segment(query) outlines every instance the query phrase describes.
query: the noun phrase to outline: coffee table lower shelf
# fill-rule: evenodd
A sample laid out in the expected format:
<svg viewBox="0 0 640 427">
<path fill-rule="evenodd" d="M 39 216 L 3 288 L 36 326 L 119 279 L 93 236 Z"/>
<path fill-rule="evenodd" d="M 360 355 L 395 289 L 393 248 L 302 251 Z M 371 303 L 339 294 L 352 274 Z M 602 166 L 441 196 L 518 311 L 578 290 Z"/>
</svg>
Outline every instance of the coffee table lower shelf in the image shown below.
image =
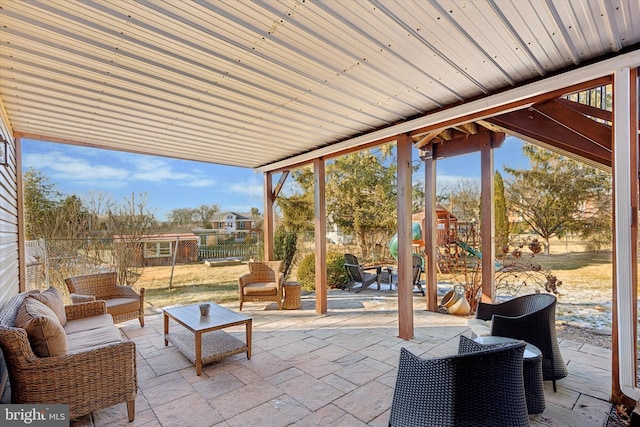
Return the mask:
<svg viewBox="0 0 640 427">
<path fill-rule="evenodd" d="M 201 357 L 203 365 L 229 356 L 249 351 L 247 344 L 239 339 L 223 331 L 220 330 L 202 333 L 202 355 Z M 183 355 L 193 363 L 196 364 L 195 344 L 195 333 L 185 330 L 181 331 L 171 332 L 165 335 L 165 339 L 175 346 Z"/>
</svg>

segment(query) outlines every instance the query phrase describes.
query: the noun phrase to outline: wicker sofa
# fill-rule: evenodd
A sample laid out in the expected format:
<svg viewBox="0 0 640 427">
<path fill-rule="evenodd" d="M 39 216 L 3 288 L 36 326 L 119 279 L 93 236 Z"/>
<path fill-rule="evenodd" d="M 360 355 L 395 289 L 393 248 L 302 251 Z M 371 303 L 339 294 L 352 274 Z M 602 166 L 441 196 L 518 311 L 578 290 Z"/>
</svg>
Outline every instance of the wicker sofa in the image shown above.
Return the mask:
<svg viewBox="0 0 640 427">
<path fill-rule="evenodd" d="M 13 296 L 0 310 L 0 345 L 8 371 L 12 403 L 51 404 L 69 404 L 70 418 L 76 418 L 94 411 L 126 402 L 128 419 L 133 422 L 135 414 L 135 401 L 137 393 L 136 348 L 132 341 L 124 341 L 118 328 L 114 325 L 111 315 L 107 314 L 104 300 L 71 305 L 60 305 L 63 311 L 52 309 L 53 313 L 67 322 L 60 328 L 47 316 L 41 316 L 37 329 L 53 327 L 63 331 L 62 344 L 56 347 L 45 339 L 44 346 L 49 355 L 41 356 L 43 342 L 36 339 L 31 323 L 27 322 L 24 330 L 15 324 L 25 325 L 25 316 L 38 320 L 36 312 L 42 307 L 33 302 L 42 301 L 47 292 L 30 291 Z"/>
</svg>

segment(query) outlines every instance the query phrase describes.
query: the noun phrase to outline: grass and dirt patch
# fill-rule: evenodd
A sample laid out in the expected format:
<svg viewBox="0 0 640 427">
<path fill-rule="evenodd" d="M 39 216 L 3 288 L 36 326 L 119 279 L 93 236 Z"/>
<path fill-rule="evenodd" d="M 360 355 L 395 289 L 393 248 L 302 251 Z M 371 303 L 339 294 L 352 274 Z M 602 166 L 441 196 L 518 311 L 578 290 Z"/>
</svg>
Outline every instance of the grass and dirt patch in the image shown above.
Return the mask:
<svg viewBox="0 0 640 427">
<path fill-rule="evenodd" d="M 184 305 L 207 301 L 218 303 L 224 303 L 238 300 L 238 277 L 249 271 L 246 264 L 240 265 L 216 267 L 210 267 L 203 263 L 176 265 L 172 270 L 172 266 L 146 267 L 136 284 L 136 288 L 145 287 L 146 312 L 149 314 L 159 312 L 165 307 L 179 305 Z"/>
<path fill-rule="evenodd" d="M 228 266 L 210 267 L 203 263 L 196 263 L 185 265 L 150 267 L 145 268 L 135 287 L 146 287 L 147 312 L 156 312 L 167 306 L 189 304 L 204 301 L 210 301 L 221 303 L 238 301 L 237 278 L 249 270 L 246 264 Z M 611 251 L 554 253 L 550 255 L 537 254 L 534 261 L 554 272 L 562 284 L 559 288 L 559 303 L 563 302 L 597 304 L 611 300 L 612 276 Z M 439 275 L 438 280 L 452 280 L 449 275 Z M 291 280 L 296 280 L 294 270 Z"/>
</svg>

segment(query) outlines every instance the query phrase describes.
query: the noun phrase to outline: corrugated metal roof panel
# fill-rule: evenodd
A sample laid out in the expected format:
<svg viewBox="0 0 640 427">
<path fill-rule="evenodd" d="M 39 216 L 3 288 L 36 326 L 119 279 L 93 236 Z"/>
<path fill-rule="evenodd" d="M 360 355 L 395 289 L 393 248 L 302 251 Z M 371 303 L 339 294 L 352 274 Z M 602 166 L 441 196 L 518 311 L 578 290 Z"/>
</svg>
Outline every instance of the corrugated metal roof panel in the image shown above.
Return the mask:
<svg viewBox="0 0 640 427">
<path fill-rule="evenodd" d="M 194 2 L 138 2 L 130 0 L 108 0 L 92 2 L 45 1 L 3 1 L 0 13 L 0 93 L 14 131 L 117 149 L 256 168 L 476 97 L 492 93 L 640 43 L 640 4 L 623 0 L 593 2 L 488 0 L 481 2 L 454 0 L 407 2 L 373 0 L 366 2 L 323 2 L 290 0 Z"/>
</svg>

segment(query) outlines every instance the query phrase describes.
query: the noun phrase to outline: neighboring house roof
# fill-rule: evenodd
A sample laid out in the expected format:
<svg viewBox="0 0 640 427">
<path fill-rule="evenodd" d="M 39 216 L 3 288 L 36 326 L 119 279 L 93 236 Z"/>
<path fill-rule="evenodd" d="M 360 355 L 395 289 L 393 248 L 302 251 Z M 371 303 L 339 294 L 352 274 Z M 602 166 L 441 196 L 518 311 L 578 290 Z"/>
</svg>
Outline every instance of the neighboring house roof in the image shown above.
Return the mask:
<svg viewBox="0 0 640 427">
<path fill-rule="evenodd" d="M 214 215 L 212 221 L 217 222 L 221 221 L 225 221 L 228 214 L 232 214 L 234 215 L 236 220 L 251 220 L 251 214 L 249 213 L 239 213 L 231 211 L 228 211 L 224 212 L 218 213 Z"/>
</svg>

